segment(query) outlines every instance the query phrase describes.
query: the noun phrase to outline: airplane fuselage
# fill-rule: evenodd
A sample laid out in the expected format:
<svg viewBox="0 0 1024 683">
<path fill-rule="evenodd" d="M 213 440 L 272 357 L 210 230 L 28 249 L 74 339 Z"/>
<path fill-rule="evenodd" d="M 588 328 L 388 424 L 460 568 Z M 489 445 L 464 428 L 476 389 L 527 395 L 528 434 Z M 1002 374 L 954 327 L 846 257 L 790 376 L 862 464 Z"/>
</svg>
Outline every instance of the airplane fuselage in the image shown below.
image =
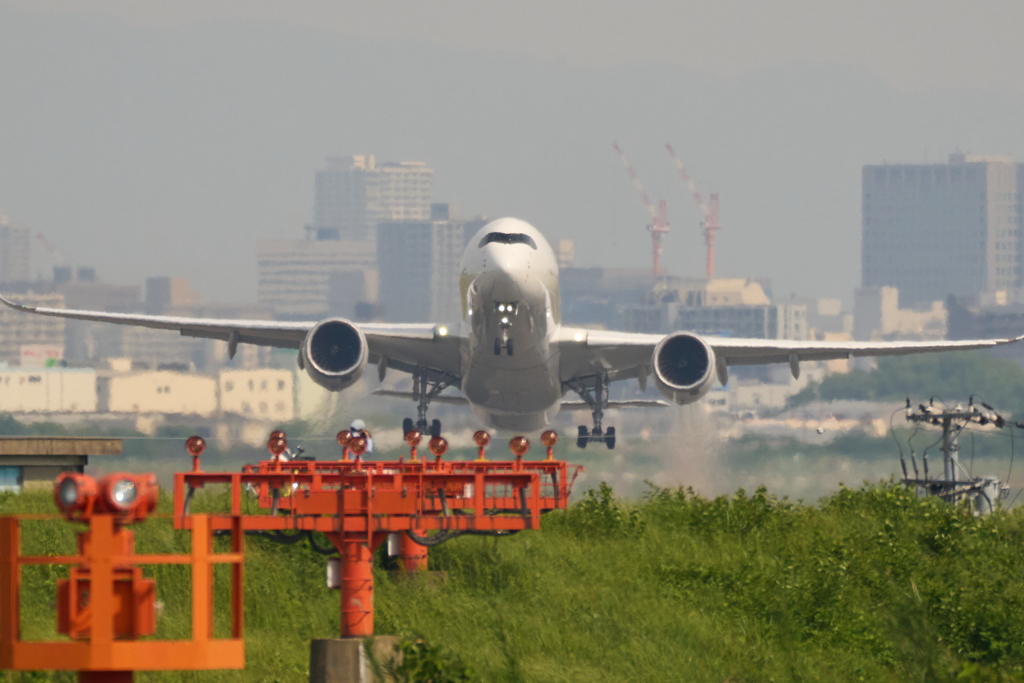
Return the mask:
<svg viewBox="0 0 1024 683">
<path fill-rule="evenodd" d="M 490 427 L 513 430 L 534 430 L 549 424 L 558 411 L 563 391 L 560 378 L 558 332 L 561 324 L 557 258 L 542 234 L 527 222 L 503 217 L 486 225 L 472 238 L 463 255 L 460 283 L 462 302 L 462 390 L 478 418 Z"/>
</svg>

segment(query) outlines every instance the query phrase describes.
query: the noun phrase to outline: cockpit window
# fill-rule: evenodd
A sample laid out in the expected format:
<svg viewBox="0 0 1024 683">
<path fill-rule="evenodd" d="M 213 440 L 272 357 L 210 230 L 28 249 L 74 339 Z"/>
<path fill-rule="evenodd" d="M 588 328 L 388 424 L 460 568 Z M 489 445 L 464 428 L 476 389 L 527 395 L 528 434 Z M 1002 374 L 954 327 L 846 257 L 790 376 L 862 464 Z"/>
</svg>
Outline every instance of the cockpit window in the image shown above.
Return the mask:
<svg viewBox="0 0 1024 683">
<path fill-rule="evenodd" d="M 478 248 L 481 248 L 487 244 L 491 243 L 510 244 L 524 244 L 530 246 L 532 249 L 537 250 L 537 246 L 534 240 L 528 235 L 520 233 L 507 233 L 493 232 L 486 235 L 479 243 Z"/>
</svg>

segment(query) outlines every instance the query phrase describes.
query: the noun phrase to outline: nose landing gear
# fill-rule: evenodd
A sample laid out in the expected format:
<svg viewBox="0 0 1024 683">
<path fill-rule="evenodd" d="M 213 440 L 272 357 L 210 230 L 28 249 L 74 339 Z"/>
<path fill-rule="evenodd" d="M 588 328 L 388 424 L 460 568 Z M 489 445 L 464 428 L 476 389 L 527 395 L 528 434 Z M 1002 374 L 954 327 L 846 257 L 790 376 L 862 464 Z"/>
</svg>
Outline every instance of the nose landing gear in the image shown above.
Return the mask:
<svg viewBox="0 0 1024 683">
<path fill-rule="evenodd" d="M 501 351 L 504 347 L 508 356 L 512 356 L 514 351 L 514 339 L 506 337 L 503 333 L 503 337 L 496 337 L 494 343 L 494 355 L 501 355 Z"/>
<path fill-rule="evenodd" d="M 614 450 L 616 443 L 616 432 L 615 427 L 609 427 L 604 431 L 602 423 L 604 410 L 607 406 L 609 398 L 608 393 L 609 382 L 606 374 L 599 374 L 594 377 L 592 386 L 585 384 L 579 380 L 574 380 L 569 385 L 592 410 L 593 427 L 590 431 L 585 425 L 578 426 L 577 446 L 583 450 L 590 442 L 604 442 L 608 450 Z"/>
</svg>

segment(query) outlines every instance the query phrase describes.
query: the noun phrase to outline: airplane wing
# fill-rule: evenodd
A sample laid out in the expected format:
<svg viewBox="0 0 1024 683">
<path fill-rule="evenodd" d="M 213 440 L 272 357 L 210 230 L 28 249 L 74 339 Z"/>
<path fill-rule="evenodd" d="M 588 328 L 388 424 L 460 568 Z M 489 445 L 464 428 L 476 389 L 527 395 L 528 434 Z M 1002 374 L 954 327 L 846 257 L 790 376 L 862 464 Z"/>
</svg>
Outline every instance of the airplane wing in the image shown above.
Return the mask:
<svg viewBox="0 0 1024 683">
<path fill-rule="evenodd" d="M 814 341 L 753 339 L 700 336 L 714 351 L 717 360 L 727 366 L 782 363 L 788 363 L 797 375 L 799 361 L 831 360 L 865 356 L 883 356 L 945 351 L 983 349 L 1014 343 L 1023 340 L 1023 336 L 1007 339 L 941 341 L 891 341 L 875 342 L 853 341 Z M 565 329 L 563 333 L 561 349 L 563 365 L 562 380 L 566 381 L 604 371 L 610 380 L 634 378 L 648 371 L 654 347 L 667 335 L 576 329 Z"/>
<path fill-rule="evenodd" d="M 0 296 L 0 302 L 14 309 L 34 314 L 88 321 L 112 323 L 176 331 L 183 336 L 221 340 L 228 343 L 231 356 L 239 342 L 280 348 L 299 349 L 307 333 L 319 321 L 303 322 L 284 322 L 265 320 L 212 319 L 60 309 L 20 305 Z M 353 323 L 365 334 L 369 348 L 369 364 L 378 364 L 383 357 L 389 367 L 408 372 L 424 367 L 455 377 L 461 376 L 459 338 L 454 335 L 439 336 L 436 332 L 439 326 L 432 324 Z"/>
</svg>

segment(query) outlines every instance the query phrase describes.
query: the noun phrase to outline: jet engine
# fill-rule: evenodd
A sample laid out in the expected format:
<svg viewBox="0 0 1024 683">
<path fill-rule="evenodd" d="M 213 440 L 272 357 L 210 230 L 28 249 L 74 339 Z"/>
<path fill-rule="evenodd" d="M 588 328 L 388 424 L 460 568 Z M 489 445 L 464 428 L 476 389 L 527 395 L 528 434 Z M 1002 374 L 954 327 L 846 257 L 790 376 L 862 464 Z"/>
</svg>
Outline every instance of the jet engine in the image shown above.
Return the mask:
<svg viewBox="0 0 1024 683">
<path fill-rule="evenodd" d="M 340 391 L 352 385 L 361 377 L 368 360 L 368 345 L 364 335 L 356 326 L 344 319 L 327 319 L 316 324 L 308 333 L 299 351 L 299 367 L 304 369 L 315 383 L 331 391 Z"/>
<path fill-rule="evenodd" d="M 716 361 L 714 351 L 700 337 L 687 333 L 677 333 L 667 336 L 658 343 L 652 354 L 652 367 L 654 378 L 658 388 L 665 397 L 681 405 L 694 403 L 704 396 L 712 387 L 715 375 Z"/>
</svg>

